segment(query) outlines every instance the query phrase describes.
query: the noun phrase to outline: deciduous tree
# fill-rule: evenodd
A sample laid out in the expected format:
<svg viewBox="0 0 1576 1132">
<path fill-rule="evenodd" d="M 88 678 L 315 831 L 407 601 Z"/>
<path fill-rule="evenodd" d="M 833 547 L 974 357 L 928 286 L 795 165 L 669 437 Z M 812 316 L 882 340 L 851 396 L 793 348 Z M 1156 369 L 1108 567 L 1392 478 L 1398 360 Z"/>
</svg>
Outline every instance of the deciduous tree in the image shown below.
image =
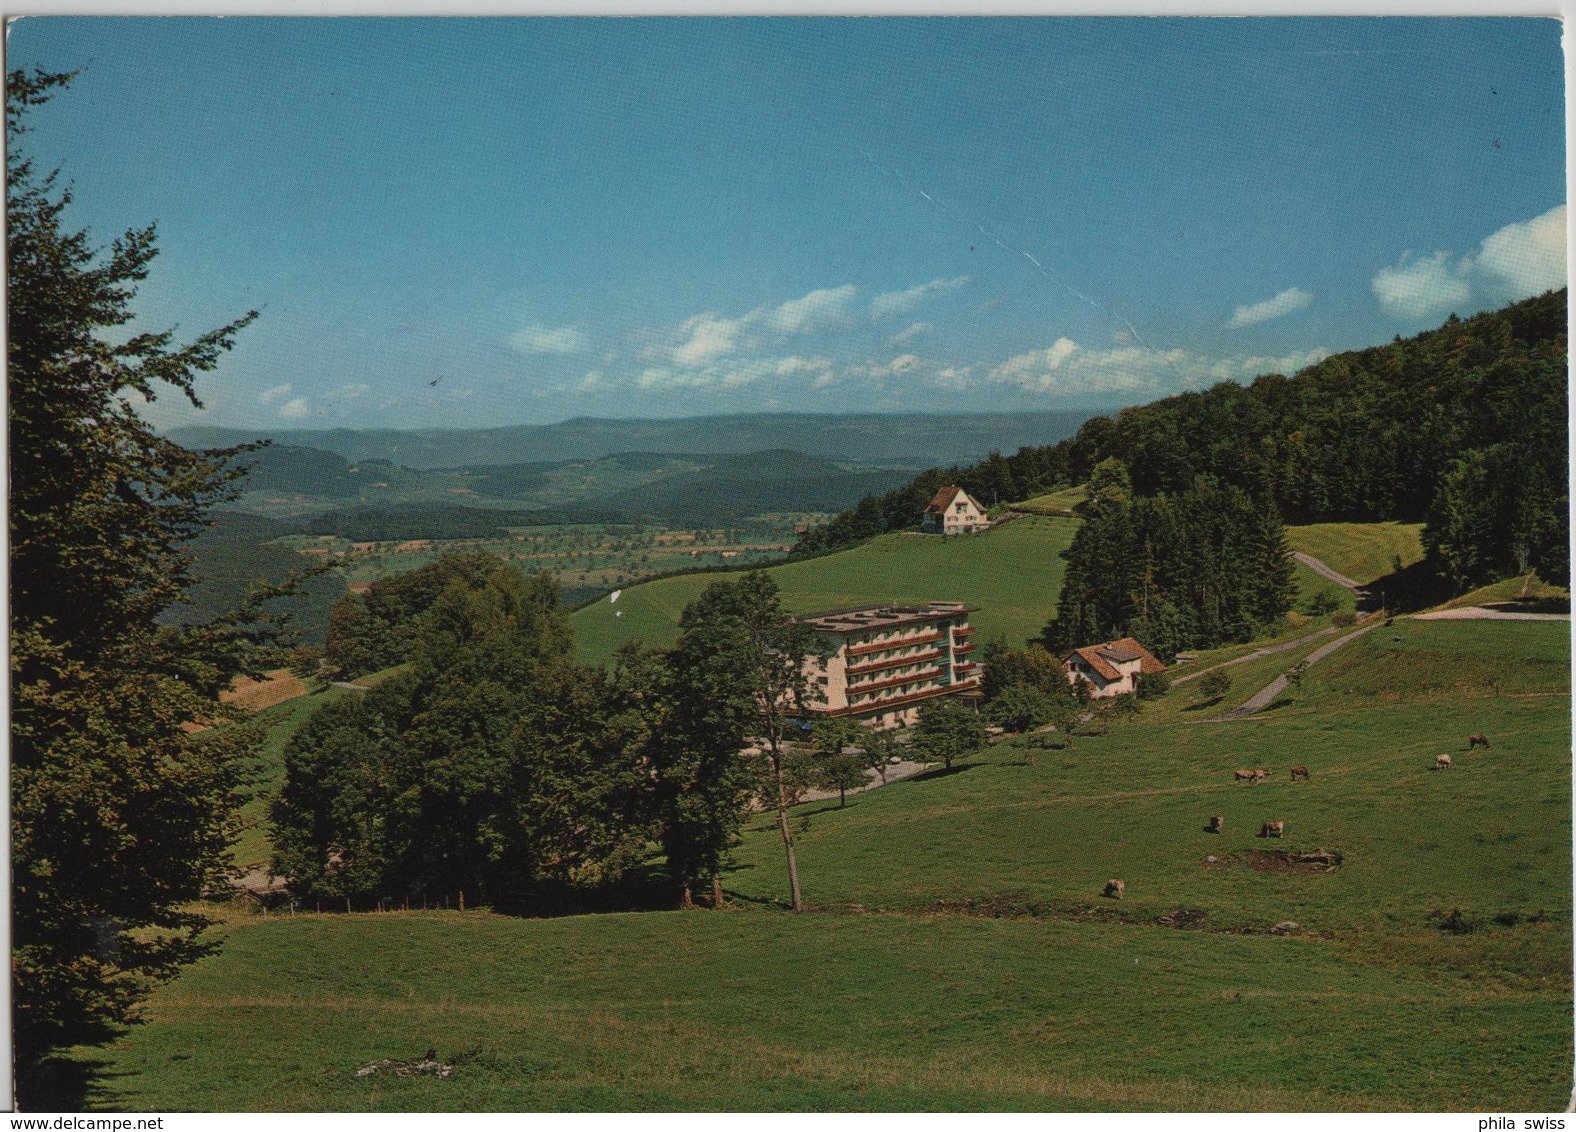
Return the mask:
<svg viewBox="0 0 1576 1132">
<path fill-rule="evenodd" d="M 195 375 L 213 369 L 253 313 L 180 346 L 170 332 L 128 330 L 137 289 L 157 254 L 153 226 L 126 232 L 104 250 L 64 222 L 71 192 L 34 167 L 23 146 L 26 112 L 61 90 L 73 76 L 17 70 L 7 75 L 7 241 L 10 480 L 12 951 L 19 1080 L 26 1091 L 33 1067 L 55 1046 L 99 1038 L 127 1018 L 152 981 L 169 977 L 203 950 L 196 936 L 206 921 L 184 908 L 204 892 L 221 887 L 243 787 L 242 761 L 257 737 L 242 727 L 191 736 L 181 725 L 218 717 L 217 695 L 236 676 L 269 661 L 277 620 L 260 612 L 261 593 L 216 621 L 181 627 L 159 623 L 193 582 L 186 546 L 205 527 L 210 507 L 234 496 L 231 460 L 240 450 L 188 451 L 159 436 L 134 407 L 170 391 L 196 404 Z"/>
</svg>

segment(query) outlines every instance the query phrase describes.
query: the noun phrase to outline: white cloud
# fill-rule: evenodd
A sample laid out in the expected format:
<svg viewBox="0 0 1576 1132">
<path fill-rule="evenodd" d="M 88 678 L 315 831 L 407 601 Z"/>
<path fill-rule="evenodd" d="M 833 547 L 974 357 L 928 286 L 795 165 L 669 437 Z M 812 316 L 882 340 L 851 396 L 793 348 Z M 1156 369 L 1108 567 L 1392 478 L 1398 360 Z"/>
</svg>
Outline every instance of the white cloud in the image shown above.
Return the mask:
<svg viewBox="0 0 1576 1132">
<path fill-rule="evenodd" d="M 525 354 L 571 354 L 581 352 L 588 347 L 587 335 L 575 327 L 563 327 L 551 328 L 538 325 L 531 325 L 512 334 L 507 339 L 507 344 L 516 351 Z"/>
<path fill-rule="evenodd" d="M 936 384 L 942 387 L 952 389 L 964 389 L 968 387 L 974 371 L 974 366 L 946 367 L 934 375 Z"/>
<path fill-rule="evenodd" d="M 340 386 L 326 394 L 327 397 L 349 400 L 357 399 L 366 395 L 371 392 L 371 386 L 364 383 L 354 383 Z"/>
<path fill-rule="evenodd" d="M 932 294 L 958 289 L 969 282 L 970 277 L 966 275 L 947 280 L 938 279 L 900 291 L 881 294 L 872 299 L 870 310 L 872 319 L 876 320 L 910 312 Z"/>
<path fill-rule="evenodd" d="M 1407 262 L 1407 255 L 1395 266 L 1382 268 L 1371 281 L 1372 290 L 1385 313 L 1401 318 L 1416 319 L 1443 313 L 1451 308 L 1464 305 L 1471 301 L 1472 291 L 1464 263 L 1451 264 L 1448 252 L 1438 251 L 1432 255 Z"/>
<path fill-rule="evenodd" d="M 894 348 L 916 338 L 934 332 L 934 324 L 927 321 L 915 323 L 887 340 L 888 348 Z"/>
<path fill-rule="evenodd" d="M 746 319 L 725 319 L 714 313 L 706 313 L 690 317 L 680 328 L 680 333 L 688 336 L 684 343 L 671 351 L 671 359 L 680 365 L 689 366 L 699 365 L 736 351 Z"/>
<path fill-rule="evenodd" d="M 1392 316 L 1409 319 L 1436 317 L 1452 310 L 1485 307 L 1520 300 L 1566 284 L 1566 208 L 1563 204 L 1525 222 L 1508 224 L 1482 240 L 1475 254 L 1453 259 L 1450 252 L 1440 251 L 1414 259 L 1407 252 L 1395 266 L 1381 268 L 1370 284 L 1382 309 Z"/>
<path fill-rule="evenodd" d="M 293 390 L 293 385 L 287 382 L 270 388 L 262 393 L 259 397 L 259 401 L 263 404 L 270 404 L 277 400 L 290 394 Z"/>
<path fill-rule="evenodd" d="M 848 284 L 837 288 L 815 290 L 798 299 L 784 303 L 766 316 L 766 320 L 771 329 L 787 334 L 800 333 L 847 323 L 847 305 L 858 292 L 857 286 Z"/>
<path fill-rule="evenodd" d="M 1262 356 L 1204 357 L 1179 349 L 1161 351 L 1131 344 L 1104 350 L 1087 350 L 1065 336 L 1049 347 L 1015 356 L 988 371 L 986 380 L 1000 384 L 1012 384 L 1035 393 L 1053 393 L 1066 396 L 1124 394 L 1155 396 L 1204 387 L 1222 380 L 1246 381 L 1266 372 L 1292 373 L 1327 357 L 1328 351 L 1318 347 L 1279 358 Z M 966 386 L 969 373 L 947 370 L 937 375 L 938 382 L 957 389 Z"/>
<path fill-rule="evenodd" d="M 1282 317 L 1311 303 L 1313 295 L 1294 286 L 1284 290 L 1273 297 L 1255 304 L 1237 306 L 1231 320 L 1226 324 L 1227 328 L 1239 328 Z"/>
<path fill-rule="evenodd" d="M 305 397 L 297 397 L 283 404 L 280 409 L 280 416 L 287 419 L 299 419 L 308 416 L 310 412 L 309 404 Z"/>
<path fill-rule="evenodd" d="M 1507 301 L 1533 296 L 1565 285 L 1567 260 L 1566 241 L 1566 206 L 1561 205 L 1529 221 L 1507 225 L 1483 240 L 1474 265 L 1477 272 L 1500 284 L 1505 291 Z"/>
<path fill-rule="evenodd" d="M 902 374 L 912 369 L 918 364 L 920 359 L 914 354 L 905 354 L 894 358 L 887 365 L 887 371 L 894 375 Z"/>
</svg>

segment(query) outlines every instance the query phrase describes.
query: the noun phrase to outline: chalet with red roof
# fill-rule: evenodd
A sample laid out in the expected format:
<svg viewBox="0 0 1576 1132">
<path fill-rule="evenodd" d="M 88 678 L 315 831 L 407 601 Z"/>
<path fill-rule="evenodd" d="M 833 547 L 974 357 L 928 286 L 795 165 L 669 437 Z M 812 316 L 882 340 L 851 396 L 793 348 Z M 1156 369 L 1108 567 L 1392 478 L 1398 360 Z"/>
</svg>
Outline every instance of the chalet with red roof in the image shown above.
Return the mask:
<svg viewBox="0 0 1576 1132">
<path fill-rule="evenodd" d="M 1163 672 L 1166 667 L 1133 638 L 1129 637 L 1110 642 L 1079 648 L 1064 658 L 1070 683 L 1075 684 L 1081 680 L 1089 685 L 1091 699 L 1097 699 L 1135 692 L 1142 676 Z"/>
<path fill-rule="evenodd" d="M 982 507 L 958 486 L 945 486 L 940 488 L 928 506 L 922 520 L 922 528 L 925 533 L 949 535 L 970 532 L 986 528 L 989 524 Z"/>
</svg>

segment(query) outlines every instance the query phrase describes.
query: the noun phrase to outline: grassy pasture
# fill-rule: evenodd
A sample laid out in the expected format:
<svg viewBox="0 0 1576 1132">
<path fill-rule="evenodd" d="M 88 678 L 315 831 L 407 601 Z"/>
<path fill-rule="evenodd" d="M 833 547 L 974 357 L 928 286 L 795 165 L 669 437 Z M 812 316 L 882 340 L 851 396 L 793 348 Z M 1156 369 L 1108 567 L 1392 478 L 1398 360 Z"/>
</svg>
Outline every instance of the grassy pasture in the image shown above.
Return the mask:
<svg viewBox="0 0 1576 1132">
<path fill-rule="evenodd" d="M 1316 932 L 1435 934 L 1427 915 L 1457 907 L 1487 919 L 1500 914 L 1568 923 L 1570 914 L 1569 680 L 1564 625 L 1517 624 L 1494 641 L 1456 622 L 1407 628 L 1408 636 L 1429 637 L 1427 664 L 1453 673 L 1437 685 L 1423 684 L 1370 633 L 1310 672 L 1302 688 L 1263 716 L 1234 722 L 1135 721 L 1061 751 L 1036 750 L 1031 768 L 1021 739 L 997 746 L 965 769 L 864 794 L 843 811 L 824 804 L 804 807 L 799 857 L 808 901 L 913 911 L 958 898 L 1020 901 L 1067 915 L 1099 907 L 1101 914 L 1146 921 L 1181 908 L 1203 910 L 1211 927 L 1261 930 L 1289 918 Z M 776 902 L 786 898 L 781 853 L 769 822 L 756 820 L 729 881 L 745 897 Z M 1320 848 L 1342 851 L 1347 861 L 1331 873 L 1312 876 L 1203 865 L 1205 856 Z M 1538 656 L 1515 683 L 1488 694 L 1496 663 Z M 1259 787 L 1234 782 L 1237 767 L 1267 767 L 1273 775 Z M 1253 835 L 1269 819 L 1286 820 L 1285 842 L 1264 842 Z M 1098 898 L 1107 877 L 1122 877 L 1129 887 L 1121 904 Z M 1468 730 L 1483 730 L 1495 741 L 1491 752 L 1466 753 Z M 1296 762 L 1310 767 L 1310 782 L 1291 784 L 1287 769 Z M 1452 753 L 1456 769 L 1436 774 L 1431 768 L 1438 753 Z M 1226 816 L 1225 835 L 1203 832 L 1211 814 Z M 1568 955 L 1559 954 L 1553 969 L 1569 971 Z"/>
<path fill-rule="evenodd" d="M 360 694 L 332 687 L 319 687 L 311 692 L 258 712 L 252 721 L 266 728 L 266 737 L 253 762 L 253 797 L 241 810 L 242 830 L 232 852 L 236 865 L 243 870 L 267 864 L 272 851 L 266 820 L 268 804 L 283 781 L 283 754 L 285 745 L 311 714 L 324 704 L 348 695 Z"/>
<path fill-rule="evenodd" d="M 1443 604 L 1440 608 L 1449 609 L 1522 602 L 1539 603 L 1564 603 L 1568 607 L 1570 595 L 1568 589 L 1545 583 L 1534 575 L 1504 580 L 1472 591 Z"/>
<path fill-rule="evenodd" d="M 93 1106 L 132 1110 L 916 1110 L 1536 1109 L 1562 1106 L 1566 1063 L 1550 1056 L 1568 1041 L 1568 1018 L 1556 998 L 1518 989 L 1466 986 L 1421 966 L 1397 969 L 1359 963 L 1321 940 L 1223 935 L 1114 924 L 953 917 L 788 914 L 673 912 L 519 922 L 476 912 L 256 919 L 231 929 L 221 955 L 204 961 L 154 1001 L 149 1024 L 112 1047 Z M 357 1067 L 385 1057 L 417 1057 L 430 1045 L 457 1069 L 448 1079 L 354 1076 Z"/>
<path fill-rule="evenodd" d="M 1078 505 L 1088 500 L 1087 485 L 1080 485 L 1035 497 L 1019 503 L 1011 504 L 1009 509 L 1038 515 L 1063 515 L 1069 513 Z"/>
<path fill-rule="evenodd" d="M 1157 709 L 1061 752 L 1003 743 L 957 769 L 793 812 L 809 914 L 775 911 L 786 895 L 780 844 L 768 821 L 753 820 L 726 881 L 735 909 L 515 920 L 475 912 L 237 918 L 224 927 L 225 947 L 154 997 L 146 1024 L 104 1050 L 93 1106 L 133 1109 L 456 1110 L 602 1109 L 1551 1110 L 1565 1106 L 1571 1060 L 1569 627 L 1561 622 L 1402 622 L 1359 638 L 1315 668 L 1285 703 L 1250 721 L 1202 724 Z M 383 1057 L 416 1057 L 430 1045 L 458 1068 L 449 1079 L 355 1078 L 355 1068 Z M 1255 869 L 1250 853 L 1338 849 L 1342 866 L 1320 874 Z M 1268 817 L 1287 821 L 1284 843 L 1251 836 Z M 1272 768 L 1263 786 L 1236 785 L 1237 766 Z M 1204 914 L 1189 931 L 1156 923 L 1181 909 Z M 1127 880 L 1125 900 L 1101 900 L 1100 885 L 1114 875 Z M 1490 751 L 1466 752 L 1468 729 L 1491 735 Z M 1303 930 L 1281 939 L 1265 929 L 1290 918 Z M 1209 814 L 1226 816 L 1225 834 L 1203 832 Z M 1310 766 L 1309 782 L 1288 782 L 1292 762 Z M 1457 761 L 1448 773 L 1428 769 L 1442 751 Z"/>
<path fill-rule="evenodd" d="M 1392 522 L 1371 523 L 1324 523 L 1287 527 L 1287 539 L 1291 548 L 1319 559 L 1338 572 L 1362 585 L 1395 572 L 1397 559 L 1402 568 L 1423 560 L 1423 550 L 1420 539 L 1423 524 Z"/>
<path fill-rule="evenodd" d="M 885 602 L 921 602 L 927 600 L 960 600 L 982 607 L 971 619 L 984 639 L 999 633 L 1018 645 L 1037 633 L 1054 614 L 1065 564 L 1059 555 L 1072 541 L 1076 520 L 1032 517 L 1013 521 L 983 533 L 946 538 L 909 533 L 891 533 L 844 552 L 767 569 L 782 589 L 786 607 L 799 613 Z M 624 590 L 616 604 L 605 600 L 579 610 L 572 616 L 579 659 L 594 663 L 606 662 L 623 640 L 642 640 L 652 647 L 669 647 L 676 639 L 681 611 L 711 583 L 733 575 L 702 574 L 663 579 Z"/>
</svg>

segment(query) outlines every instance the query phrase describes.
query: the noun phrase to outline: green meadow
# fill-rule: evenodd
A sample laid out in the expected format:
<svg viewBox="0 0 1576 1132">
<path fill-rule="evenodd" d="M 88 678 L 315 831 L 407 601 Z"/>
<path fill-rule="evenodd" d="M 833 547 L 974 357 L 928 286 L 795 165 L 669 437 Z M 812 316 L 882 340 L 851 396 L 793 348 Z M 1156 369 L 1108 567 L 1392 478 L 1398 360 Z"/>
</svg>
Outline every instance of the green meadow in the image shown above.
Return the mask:
<svg viewBox="0 0 1576 1132">
<path fill-rule="evenodd" d="M 784 604 L 791 612 L 804 613 L 878 603 L 917 603 L 929 600 L 960 600 L 980 608 L 970 619 L 984 640 L 999 634 L 1016 646 L 1035 636 L 1053 616 L 1066 562 L 1059 556 L 1071 542 L 1078 521 L 1064 518 L 1024 517 L 981 533 L 943 538 L 912 533 L 892 533 L 846 551 L 767 569 L 782 591 Z M 677 640 L 679 615 L 710 583 L 736 575 L 696 574 L 661 579 L 624 590 L 616 603 L 603 599 L 572 614 L 580 660 L 604 664 L 623 641 L 639 640 L 652 647 L 669 647 Z"/>
<path fill-rule="evenodd" d="M 1368 583 L 1423 560 L 1423 550 L 1421 542 L 1422 524 L 1393 522 L 1369 523 L 1324 523 L 1287 527 L 1287 539 L 1291 549 L 1313 556 L 1360 585 Z"/>
<path fill-rule="evenodd" d="M 1209 722 L 1181 690 L 1099 736 L 1011 739 L 944 771 L 792 812 L 809 912 L 787 913 L 782 847 L 769 821 L 752 820 L 726 879 L 730 909 L 522 919 L 471 912 L 234 916 L 217 930 L 224 947 L 154 995 L 146 1022 L 109 1047 L 80 1052 L 96 1069 L 88 1106 L 140 1110 L 1426 1110 L 1559 1111 L 1567 1102 L 1572 1058 L 1569 624 L 1549 622 L 1400 621 L 1349 642 L 1267 712 L 1242 722 Z M 430 1046 L 455 1070 L 447 1079 L 355 1075 L 381 1058 L 417 1058 Z M 1322 849 L 1338 857 L 1336 868 L 1302 867 L 1278 855 Z M 1236 784 L 1234 768 L 1270 768 L 1264 785 Z M 1286 822 L 1283 841 L 1253 836 L 1268 818 Z M 1110 877 L 1127 882 L 1121 902 L 1099 895 Z M 1468 731 L 1488 733 L 1492 748 L 1468 753 Z M 1210 814 L 1226 817 L 1224 834 L 1204 832 Z M 1307 765 L 1309 781 L 1291 783 L 1290 765 Z M 1452 754 L 1452 770 L 1431 770 L 1438 753 Z"/>
</svg>

